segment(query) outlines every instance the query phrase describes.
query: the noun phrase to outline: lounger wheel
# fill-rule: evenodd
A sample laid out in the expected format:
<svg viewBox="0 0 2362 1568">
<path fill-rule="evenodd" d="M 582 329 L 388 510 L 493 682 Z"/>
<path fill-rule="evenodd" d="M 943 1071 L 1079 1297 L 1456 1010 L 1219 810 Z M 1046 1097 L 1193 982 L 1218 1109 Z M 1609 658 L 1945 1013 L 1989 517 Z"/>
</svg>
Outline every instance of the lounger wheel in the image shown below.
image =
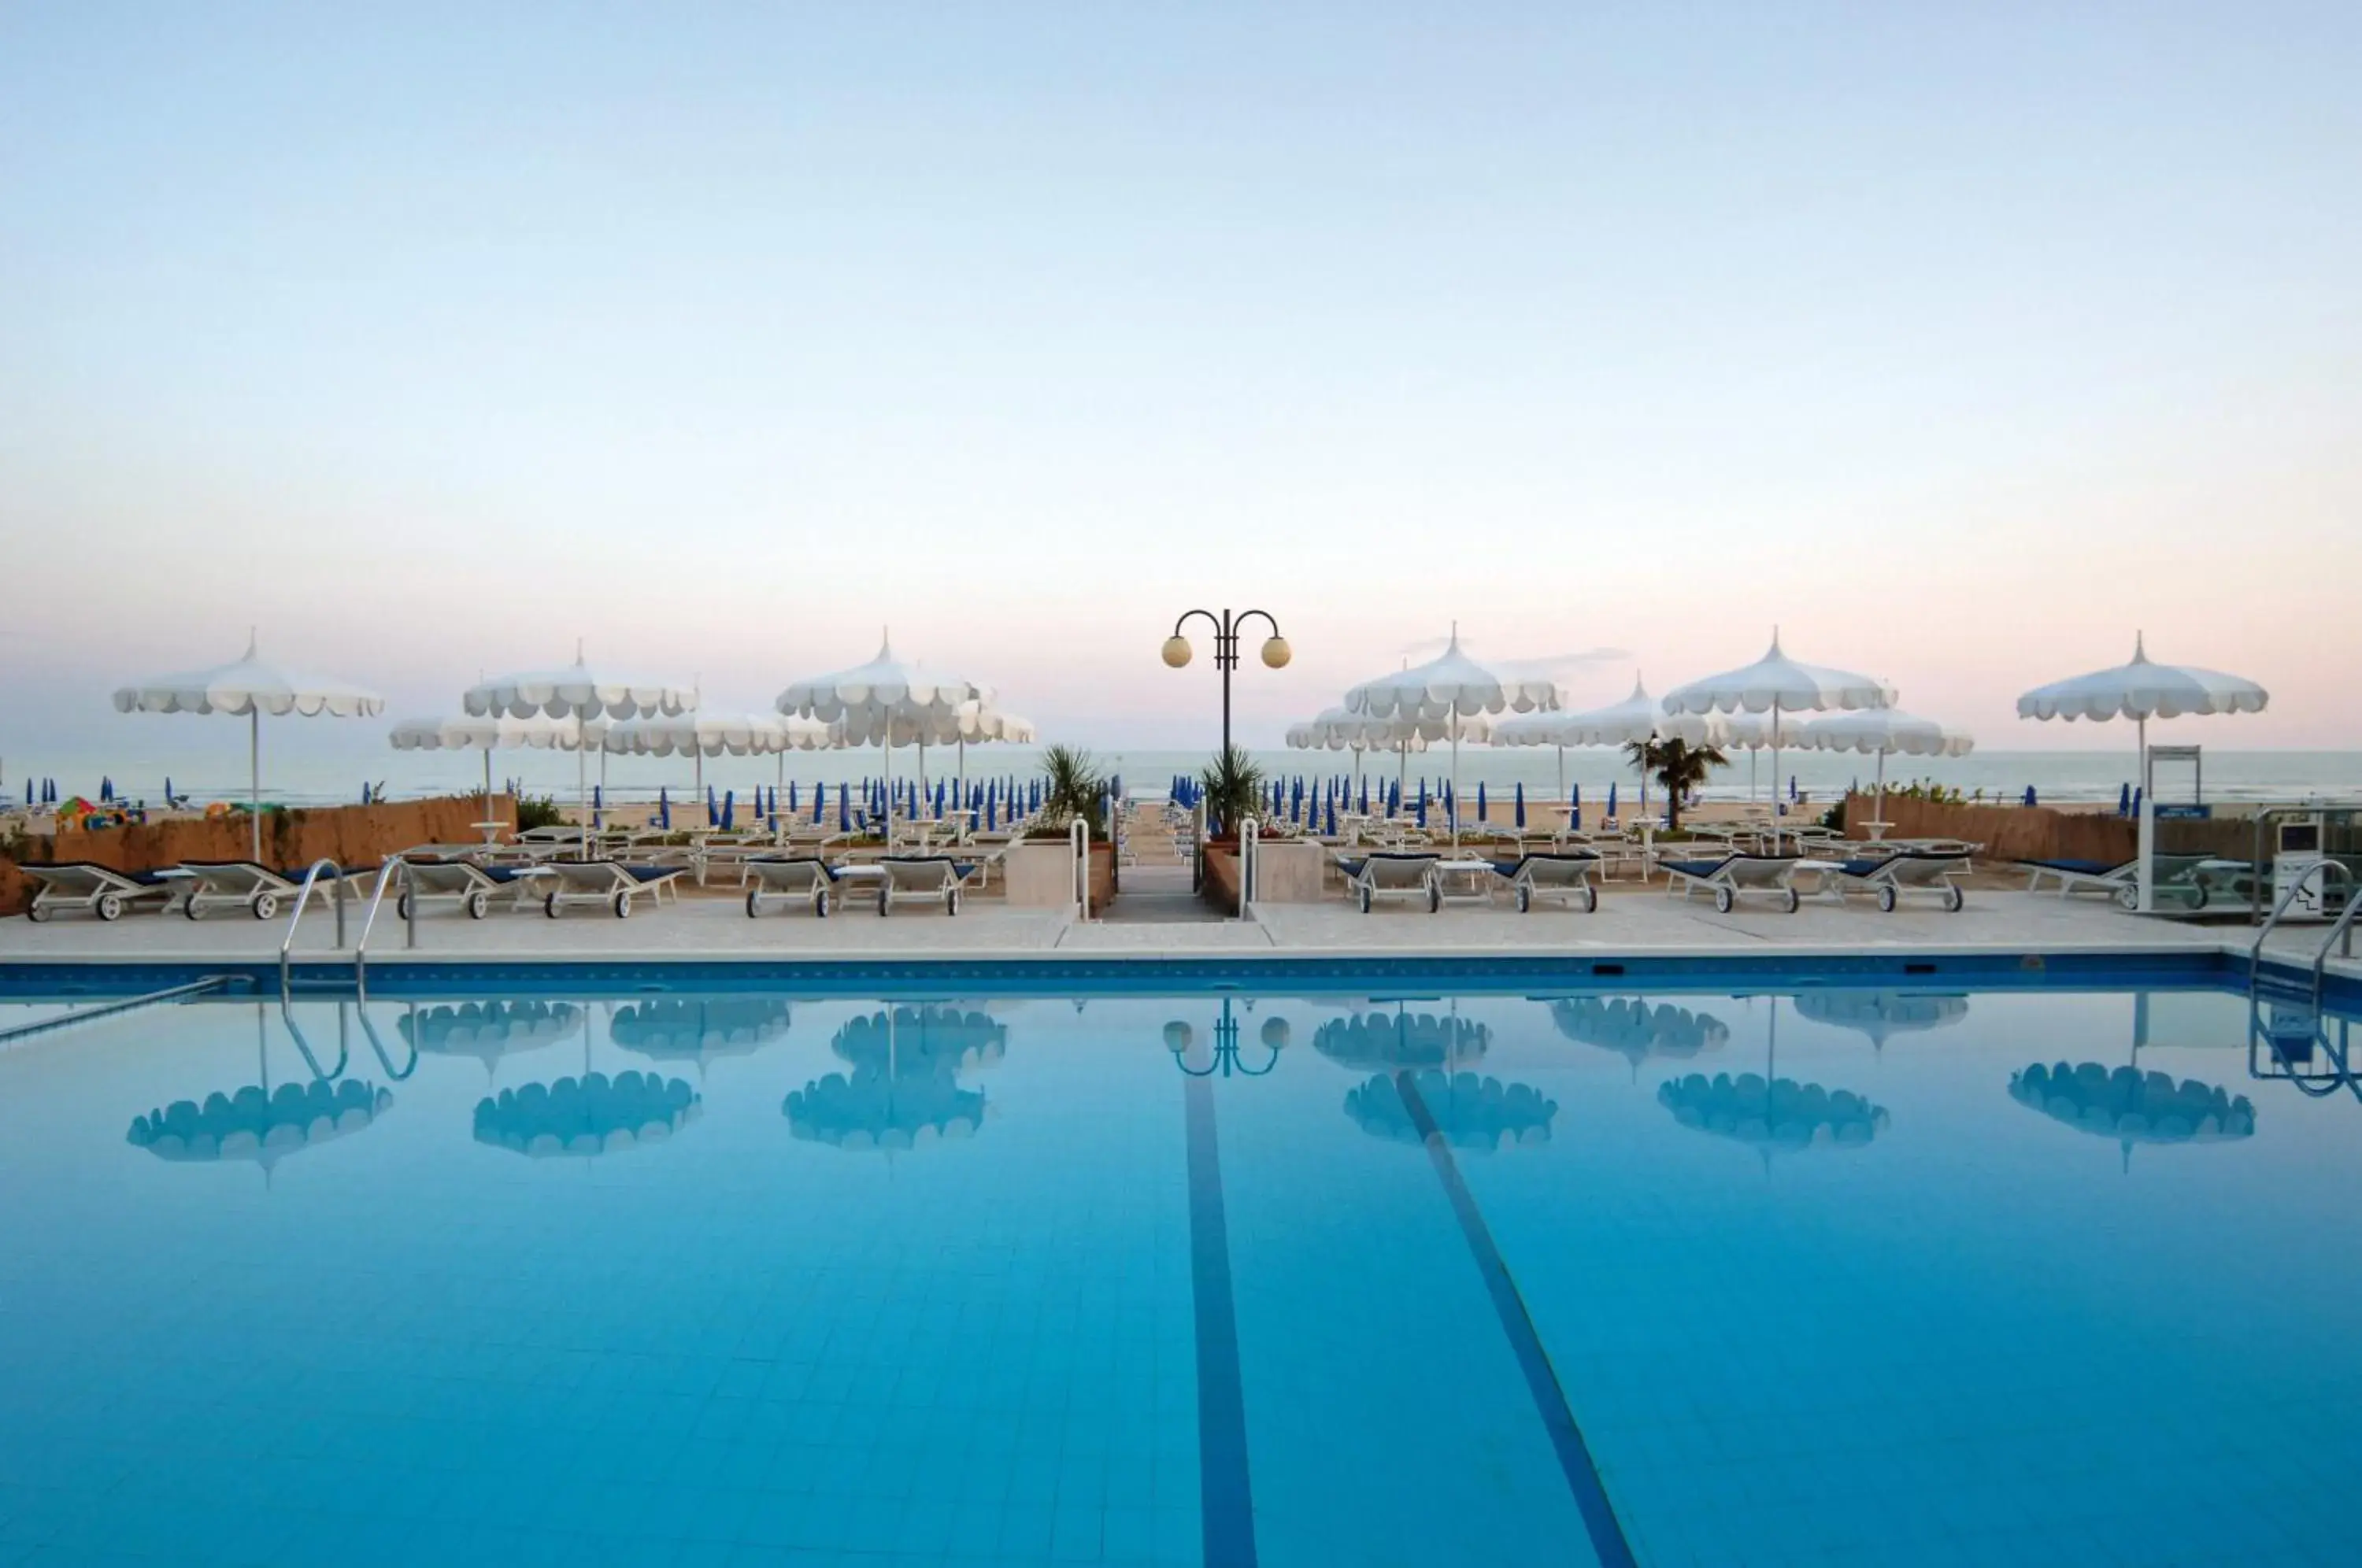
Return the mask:
<svg viewBox="0 0 2362 1568">
<path fill-rule="evenodd" d="M 613 894 L 611 902 L 611 906 L 616 918 L 621 919 L 628 918 L 631 911 L 633 898 L 631 891 L 627 889 L 620 889 Z"/>
<path fill-rule="evenodd" d="M 1945 907 L 1948 912 L 1959 912 L 1965 905 L 1965 895 L 1961 889 L 1956 886 L 1947 887 L 1945 898 Z"/>
<path fill-rule="evenodd" d="M 1514 897 L 1515 907 L 1518 913 L 1523 914 L 1530 912 L 1532 901 L 1531 889 L 1529 885 L 1520 884 L 1515 889 Z"/>
<path fill-rule="evenodd" d="M 274 893 L 265 891 L 256 895 L 251 901 L 251 907 L 254 917 L 260 921 L 268 921 L 274 917 L 278 907 L 278 899 Z"/>
<path fill-rule="evenodd" d="M 1586 885 L 1583 890 L 1584 902 L 1583 906 L 1584 913 L 1595 913 L 1598 906 L 1599 895 L 1596 888 Z"/>
<path fill-rule="evenodd" d="M 398 895 L 396 912 L 398 920 L 407 922 L 412 917 L 414 901 L 413 895 L 406 891 Z"/>
<path fill-rule="evenodd" d="M 824 887 L 815 889 L 813 900 L 813 913 L 816 919 L 827 919 L 832 911 L 831 901 L 828 891 Z"/>
<path fill-rule="evenodd" d="M 955 888 L 946 890 L 945 898 L 946 916 L 955 917 L 959 913 L 960 901 L 958 890 Z"/>
<path fill-rule="evenodd" d="M 1898 896 L 1896 889 L 1891 885 L 1881 885 L 1877 890 L 1877 898 L 1878 905 L 1882 912 L 1893 912 L 1898 905 Z"/>
<path fill-rule="evenodd" d="M 28 921 L 37 923 L 44 922 L 50 919 L 53 912 L 50 907 L 38 899 L 28 907 L 26 913 Z M 112 918 L 103 914 L 101 918 Z"/>
<path fill-rule="evenodd" d="M 1793 913 L 1797 912 L 1801 905 L 1801 897 L 1796 889 L 1791 888 L 1785 890 L 1785 912 Z"/>
<path fill-rule="evenodd" d="M 561 906 L 559 894 L 554 891 L 545 896 L 544 906 L 546 915 L 553 921 L 560 917 Z"/>
<path fill-rule="evenodd" d="M 195 892 L 192 891 L 186 899 L 182 907 L 184 917 L 193 922 L 202 919 L 203 911 Z"/>
<path fill-rule="evenodd" d="M 1714 902 L 1716 912 L 1728 913 L 1735 904 L 1735 896 L 1733 890 L 1727 887 L 1718 887 L 1714 889 Z"/>
<path fill-rule="evenodd" d="M 1442 903 L 1442 895 L 1439 886 L 1430 884 L 1428 889 L 1428 910 L 1430 914 L 1440 912 Z"/>
<path fill-rule="evenodd" d="M 891 900 L 890 889 L 881 885 L 877 900 L 877 913 L 883 919 L 890 913 Z"/>
<path fill-rule="evenodd" d="M 464 907 L 469 917 L 473 920 L 481 920 L 488 917 L 491 907 L 490 894 L 484 889 L 480 889 L 469 891 L 464 902 Z"/>
<path fill-rule="evenodd" d="M 2117 891 L 2116 899 L 2122 908 L 2127 911 L 2136 911 L 2138 906 L 2138 896 L 2136 885 L 2127 884 Z"/>
<path fill-rule="evenodd" d="M 1372 911 L 1373 900 L 1371 890 L 1365 886 L 1357 889 L 1357 900 L 1360 911 L 1366 915 Z"/>
<path fill-rule="evenodd" d="M 757 918 L 760 912 L 760 889 L 749 889 L 745 901 L 745 913 L 749 919 Z"/>
</svg>

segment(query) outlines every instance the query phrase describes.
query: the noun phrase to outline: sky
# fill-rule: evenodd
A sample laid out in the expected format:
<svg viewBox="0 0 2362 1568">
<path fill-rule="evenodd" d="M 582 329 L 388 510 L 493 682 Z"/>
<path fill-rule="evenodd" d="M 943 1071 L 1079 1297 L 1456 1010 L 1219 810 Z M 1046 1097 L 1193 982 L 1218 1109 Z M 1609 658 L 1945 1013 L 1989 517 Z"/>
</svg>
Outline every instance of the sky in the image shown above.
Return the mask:
<svg viewBox="0 0 2362 1568">
<path fill-rule="evenodd" d="M 1239 734 L 1257 745 L 1459 627 L 1480 657 L 1560 659 L 1581 706 L 1749 662 L 1779 625 L 1789 653 L 1891 680 L 1906 705 L 2005 749 L 2127 745 L 2116 727 L 2021 723 L 2016 692 L 2131 654 L 2238 671 L 2272 690 L 2266 715 L 2169 725 L 2160 737 L 2237 746 L 2360 746 L 2362 442 L 2362 6 L 2316 5 L 399 6 L 98 5 L 0 7 L 0 558 L 8 563 L 0 734 L 103 733 L 116 683 L 263 651 L 383 690 L 392 713 L 440 713 L 479 676 L 569 659 L 698 681 L 713 707 L 764 708 L 789 680 L 864 661 L 890 624 L 898 653 L 992 684 L 1050 738 L 1131 746 L 1212 745 L 1220 699 L 1207 648 L 1181 673 L 1156 657 L 1176 614 L 1196 605 L 1271 610 L 1297 657 L 1237 678 Z"/>
</svg>

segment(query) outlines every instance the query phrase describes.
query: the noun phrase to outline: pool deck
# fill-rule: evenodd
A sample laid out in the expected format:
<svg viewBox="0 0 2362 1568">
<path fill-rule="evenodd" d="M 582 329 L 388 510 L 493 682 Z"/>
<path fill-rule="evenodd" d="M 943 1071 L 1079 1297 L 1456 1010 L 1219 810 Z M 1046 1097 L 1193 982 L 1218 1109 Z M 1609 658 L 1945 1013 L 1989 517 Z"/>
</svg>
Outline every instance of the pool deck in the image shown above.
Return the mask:
<svg viewBox="0 0 2362 1568">
<path fill-rule="evenodd" d="M 419 921 L 417 948 L 405 950 L 403 927 L 384 920 L 370 940 L 370 966 L 479 958 L 505 964 L 583 962 L 1021 960 L 1057 955 L 1147 959 L 1273 954 L 1328 957 L 1616 956 L 1749 957 L 1895 954 L 2225 954 L 2245 959 L 2254 933 L 2246 923 L 2195 923 L 2136 917 L 2102 900 L 1981 889 L 1957 915 L 1922 905 L 1882 915 L 1862 900 L 1841 905 L 1809 899 L 1795 915 L 1750 905 L 1719 915 L 1708 902 L 1629 889 L 1614 891 L 1592 915 L 1546 906 L 1522 917 L 1505 906 L 1452 906 L 1435 915 L 1402 907 L 1363 915 L 1343 901 L 1261 906 L 1254 920 L 1187 923 L 1075 922 L 1067 912 L 972 904 L 955 918 L 913 909 L 887 919 L 846 911 L 826 920 L 784 913 L 750 921 L 735 900 L 692 899 L 620 920 L 589 911 L 553 922 L 537 912 L 499 912 L 480 922 L 441 911 Z M 20 918 L 0 922 L 0 963 L 253 964 L 276 960 L 286 922 L 225 914 L 199 922 L 141 912 L 110 924 L 69 915 L 38 926 Z M 2267 954 L 2308 967 L 2324 933 L 2317 924 L 2276 931 Z M 294 953 L 314 961 L 336 952 L 333 917 L 318 908 L 304 921 Z M 2332 974 L 2362 979 L 2362 961 L 2331 960 Z"/>
</svg>

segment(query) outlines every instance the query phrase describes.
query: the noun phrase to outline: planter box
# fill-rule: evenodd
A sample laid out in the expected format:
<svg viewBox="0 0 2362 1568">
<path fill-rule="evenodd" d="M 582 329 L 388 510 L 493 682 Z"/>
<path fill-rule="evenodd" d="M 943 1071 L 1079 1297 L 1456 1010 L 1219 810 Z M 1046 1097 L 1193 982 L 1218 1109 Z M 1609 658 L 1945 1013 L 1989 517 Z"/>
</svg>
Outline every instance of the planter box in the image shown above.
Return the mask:
<svg viewBox="0 0 2362 1568">
<path fill-rule="evenodd" d="M 1262 842 L 1256 847 L 1257 865 L 1255 900 L 1258 903 L 1318 903 L 1321 899 L 1325 856 L 1319 844 L 1297 841 L 1278 843 Z"/>
<path fill-rule="evenodd" d="M 1209 844 L 1203 851 L 1204 878 L 1200 896 L 1226 914 L 1234 916 L 1238 911 L 1239 861 L 1235 846 Z"/>
<path fill-rule="evenodd" d="M 1066 840 L 1022 841 L 1010 846 L 1005 864 L 1006 900 L 1010 907 L 1069 907 L 1073 901 L 1073 851 Z M 1090 879 L 1093 911 L 1104 909 L 1115 897 L 1115 872 L 1113 846 L 1095 842 L 1090 852 Z"/>
</svg>

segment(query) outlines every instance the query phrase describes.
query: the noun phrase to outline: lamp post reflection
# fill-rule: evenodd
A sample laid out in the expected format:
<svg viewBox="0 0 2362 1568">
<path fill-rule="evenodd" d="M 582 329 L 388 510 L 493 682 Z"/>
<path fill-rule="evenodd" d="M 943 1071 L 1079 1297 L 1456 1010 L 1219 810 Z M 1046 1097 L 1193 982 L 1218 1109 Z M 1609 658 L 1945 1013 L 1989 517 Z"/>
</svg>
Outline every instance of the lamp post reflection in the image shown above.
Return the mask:
<svg viewBox="0 0 2362 1568">
<path fill-rule="evenodd" d="M 1182 1021 L 1170 1021 L 1164 1026 L 1164 1042 L 1180 1071 L 1193 1077 L 1232 1075 L 1260 1077 L 1272 1072 L 1291 1037 L 1286 1020 L 1275 1017 L 1264 1019 L 1259 1030 L 1259 1041 L 1268 1054 L 1260 1066 L 1251 1066 L 1242 1059 L 1241 1026 L 1227 998 L 1213 1026 L 1210 1048 L 1198 1048 L 1193 1026 Z"/>
</svg>

